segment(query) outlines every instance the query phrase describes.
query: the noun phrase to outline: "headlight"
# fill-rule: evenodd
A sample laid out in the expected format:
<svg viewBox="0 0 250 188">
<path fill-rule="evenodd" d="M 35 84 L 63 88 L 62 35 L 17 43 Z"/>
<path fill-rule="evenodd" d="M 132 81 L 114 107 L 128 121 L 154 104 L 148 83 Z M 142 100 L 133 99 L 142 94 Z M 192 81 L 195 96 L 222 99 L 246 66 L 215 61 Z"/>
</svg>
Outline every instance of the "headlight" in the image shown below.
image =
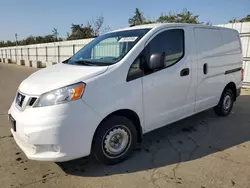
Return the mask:
<svg viewBox="0 0 250 188">
<path fill-rule="evenodd" d="M 34 107 L 36 107 L 49 106 L 63 103 L 72 101 L 77 100 L 81 98 L 85 88 L 85 84 L 83 83 L 79 83 L 75 84 L 67 86 L 42 94 L 38 99 L 34 105 Z"/>
</svg>

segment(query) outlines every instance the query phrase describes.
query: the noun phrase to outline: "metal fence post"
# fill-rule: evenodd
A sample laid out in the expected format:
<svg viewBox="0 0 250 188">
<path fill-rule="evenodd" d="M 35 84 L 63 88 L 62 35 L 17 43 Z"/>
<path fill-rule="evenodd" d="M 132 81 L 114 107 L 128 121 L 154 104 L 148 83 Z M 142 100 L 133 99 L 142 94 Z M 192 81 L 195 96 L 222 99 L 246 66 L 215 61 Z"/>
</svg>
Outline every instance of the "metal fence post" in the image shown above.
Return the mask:
<svg viewBox="0 0 250 188">
<path fill-rule="evenodd" d="M 58 50 L 58 64 L 60 61 L 60 48 L 59 44 L 57 48 Z"/>
<path fill-rule="evenodd" d="M 35 48 L 36 52 L 36 59 L 38 62 L 38 48 L 37 47 Z"/>
<path fill-rule="evenodd" d="M 73 56 L 75 53 L 75 44 L 73 44 Z"/>
<path fill-rule="evenodd" d="M 17 61 L 17 49 L 15 47 L 15 51 L 16 63 Z"/>
<path fill-rule="evenodd" d="M 45 54 L 46 62 L 48 62 L 48 50 L 46 45 L 45 47 Z"/>
<path fill-rule="evenodd" d="M 15 49 L 16 51 L 16 64 L 18 60 L 18 48 L 17 45 Z"/>
<path fill-rule="evenodd" d="M 23 59 L 23 55 L 22 48 L 21 49 L 21 59 Z"/>
</svg>

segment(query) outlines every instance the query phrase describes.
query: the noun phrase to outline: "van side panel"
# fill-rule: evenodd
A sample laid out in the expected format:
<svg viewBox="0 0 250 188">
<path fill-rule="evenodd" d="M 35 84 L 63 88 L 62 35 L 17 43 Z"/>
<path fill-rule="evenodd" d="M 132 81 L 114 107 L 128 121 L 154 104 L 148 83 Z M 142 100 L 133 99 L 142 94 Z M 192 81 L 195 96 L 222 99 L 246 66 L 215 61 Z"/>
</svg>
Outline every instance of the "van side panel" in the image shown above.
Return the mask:
<svg viewBox="0 0 250 188">
<path fill-rule="evenodd" d="M 224 52 L 226 57 L 228 61 L 228 67 L 226 67 L 226 75 L 225 73 L 226 79 L 226 83 L 233 82 L 237 85 L 236 86 L 237 89 L 241 87 L 242 83 L 241 78 L 241 72 L 239 69 L 242 67 L 243 59 L 242 53 L 242 49 L 241 42 L 239 34 L 236 30 L 222 29 L 221 31 L 222 33 L 225 52 Z M 234 72 L 233 70 L 238 70 Z"/>
<path fill-rule="evenodd" d="M 195 28 L 195 37 L 196 45 L 198 60 L 198 79 L 196 100 L 196 104 L 195 111 L 198 112 L 214 106 L 217 104 L 220 97 L 222 88 L 224 87 L 225 81 L 225 76 L 224 74 L 226 63 L 224 59 L 224 54 L 223 49 L 224 51 L 223 41 L 221 33 L 219 29 L 201 28 Z M 208 71 L 205 74 L 205 68 Z"/>
<path fill-rule="evenodd" d="M 222 93 L 226 85 L 231 82 L 235 83 L 238 89 L 241 85 L 241 76 L 240 69 L 242 65 L 241 45 L 239 39 L 237 32 L 233 30 L 228 29 L 210 28 L 194 28 L 198 62 L 198 82 L 197 89 L 196 104 L 195 111 L 198 112 L 217 105 L 220 99 Z M 207 73 L 204 73 L 204 66 L 208 67 L 207 68 Z"/>
</svg>

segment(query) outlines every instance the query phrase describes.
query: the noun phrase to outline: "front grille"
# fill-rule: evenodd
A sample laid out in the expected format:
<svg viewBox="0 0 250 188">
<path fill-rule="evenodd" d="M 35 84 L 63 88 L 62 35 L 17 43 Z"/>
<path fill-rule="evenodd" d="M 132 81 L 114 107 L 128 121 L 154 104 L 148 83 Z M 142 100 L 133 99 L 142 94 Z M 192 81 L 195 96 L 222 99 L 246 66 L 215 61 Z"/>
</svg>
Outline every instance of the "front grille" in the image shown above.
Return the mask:
<svg viewBox="0 0 250 188">
<path fill-rule="evenodd" d="M 23 107 L 22 106 L 25 98 L 26 97 L 18 92 L 16 98 L 16 103 L 19 107 Z"/>
<path fill-rule="evenodd" d="M 15 105 L 20 111 L 24 111 L 25 109 L 33 106 L 38 98 L 39 97 L 24 94 L 20 92 L 18 92 L 16 96 L 15 103 L 16 103 Z"/>
<path fill-rule="evenodd" d="M 33 105 L 37 99 L 36 97 L 32 97 L 29 103 L 29 106 L 33 106 Z"/>
</svg>

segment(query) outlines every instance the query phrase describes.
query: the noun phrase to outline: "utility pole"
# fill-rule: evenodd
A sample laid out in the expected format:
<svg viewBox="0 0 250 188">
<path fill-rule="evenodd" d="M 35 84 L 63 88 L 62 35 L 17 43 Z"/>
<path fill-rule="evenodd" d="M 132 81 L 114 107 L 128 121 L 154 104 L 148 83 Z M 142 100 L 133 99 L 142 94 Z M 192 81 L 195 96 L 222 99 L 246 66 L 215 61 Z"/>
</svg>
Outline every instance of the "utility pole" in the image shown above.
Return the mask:
<svg viewBox="0 0 250 188">
<path fill-rule="evenodd" d="M 15 33 L 16 43 L 16 47 L 18 46 L 17 39 L 17 35 L 18 37 L 17 33 Z"/>
<path fill-rule="evenodd" d="M 18 37 L 17 33 L 15 33 L 16 45 L 16 55 L 15 53 L 16 57 L 16 64 L 18 60 L 17 56 L 18 58 L 18 46 L 17 37 Z"/>
</svg>

